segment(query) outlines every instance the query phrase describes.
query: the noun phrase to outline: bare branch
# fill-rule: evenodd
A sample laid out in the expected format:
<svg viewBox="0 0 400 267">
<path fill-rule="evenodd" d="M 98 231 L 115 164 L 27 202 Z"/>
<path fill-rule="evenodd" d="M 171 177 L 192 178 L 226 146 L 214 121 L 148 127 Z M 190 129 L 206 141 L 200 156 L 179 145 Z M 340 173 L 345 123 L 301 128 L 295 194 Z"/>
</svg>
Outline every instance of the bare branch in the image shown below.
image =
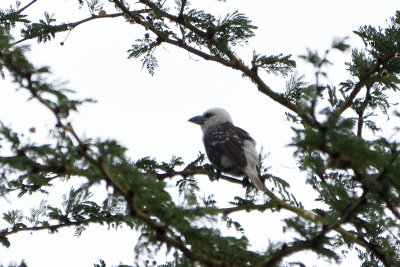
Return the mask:
<svg viewBox="0 0 400 267">
<path fill-rule="evenodd" d="M 277 206 L 273 204 L 269 202 L 268 203 L 262 204 L 256 204 L 249 206 L 242 206 L 227 208 L 222 208 L 217 211 L 226 215 L 240 211 L 244 211 L 248 212 L 252 210 L 256 210 L 263 211 L 270 208 Z"/>
<path fill-rule="evenodd" d="M 178 18 L 182 19 L 183 21 L 183 15 L 186 3 L 187 3 L 187 0 L 182 0 L 181 5 L 181 6 Z"/>
<path fill-rule="evenodd" d="M 243 185 L 243 180 L 224 175 L 218 175 L 217 173 L 210 171 L 202 169 L 200 170 L 188 170 L 178 171 L 170 173 L 165 173 L 157 174 L 157 178 L 160 180 L 163 180 L 168 178 L 172 178 L 176 176 L 179 176 L 186 177 L 195 175 L 200 174 L 206 175 L 210 177 L 216 177 L 216 179 L 222 179 L 232 183 L 241 184 Z"/>
<path fill-rule="evenodd" d="M 17 11 L 18 14 L 22 13 L 24 11 L 29 7 L 36 2 L 37 2 L 37 0 L 33 0 L 26 5 Z"/>
</svg>

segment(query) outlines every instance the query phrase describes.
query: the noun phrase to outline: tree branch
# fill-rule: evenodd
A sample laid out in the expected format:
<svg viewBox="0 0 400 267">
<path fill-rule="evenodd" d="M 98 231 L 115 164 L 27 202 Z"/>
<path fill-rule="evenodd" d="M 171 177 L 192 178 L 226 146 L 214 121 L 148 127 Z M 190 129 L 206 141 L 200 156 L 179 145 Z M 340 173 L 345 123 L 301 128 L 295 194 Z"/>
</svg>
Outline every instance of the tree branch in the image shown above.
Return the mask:
<svg viewBox="0 0 400 267">
<path fill-rule="evenodd" d="M 4 231 L 0 232 L 0 238 L 15 234 L 19 232 L 28 231 L 39 231 L 44 230 L 55 231 L 62 228 L 73 226 L 88 225 L 92 223 L 98 223 L 100 224 L 105 223 L 116 222 L 120 221 L 121 217 L 120 215 L 116 216 L 111 215 L 106 218 L 98 218 L 92 217 L 92 218 L 79 221 L 71 221 L 69 220 L 65 222 L 57 224 L 47 225 L 38 226 L 26 227 L 14 227 L 9 230 Z"/>
<path fill-rule="evenodd" d="M 60 26 L 65 26 L 72 29 L 82 24 L 93 20 L 107 18 L 114 18 L 124 16 L 124 15 L 123 11 L 122 13 L 118 13 L 99 15 L 94 15 L 90 17 L 74 22 L 63 24 L 52 26 L 55 28 L 60 28 Z M 13 46 L 28 40 L 36 38 L 38 36 L 30 36 L 21 39 L 11 44 L 11 46 Z M 128 11 L 131 12 L 142 13 L 146 13 L 149 11 L 147 10 L 135 10 L 133 11 Z M 57 32 L 61 32 L 65 30 L 60 30 Z"/>
<path fill-rule="evenodd" d="M 157 179 L 162 180 L 175 177 L 175 176 L 179 176 L 184 177 L 193 176 L 197 174 L 201 174 L 206 175 L 210 177 L 216 177 L 216 179 L 222 179 L 232 183 L 241 184 L 243 185 L 243 180 L 224 175 L 223 174 L 219 175 L 215 172 L 202 169 L 197 169 L 199 170 L 190 170 L 176 171 L 169 173 L 165 173 L 157 174 Z"/>
<path fill-rule="evenodd" d="M 16 13 L 19 14 L 26 10 L 27 8 L 36 2 L 37 2 L 37 0 L 33 0 L 26 5 L 17 11 Z"/>
<path fill-rule="evenodd" d="M 364 243 L 364 247 L 368 248 L 384 265 L 384 266 L 389 267 L 394 266 L 387 261 L 386 256 L 381 250 L 372 243 L 367 241 L 364 237 L 360 236 L 357 237 L 357 238 L 363 245 Z"/>
<path fill-rule="evenodd" d="M 187 2 L 187 0 L 182 0 L 181 3 L 181 7 L 180 9 L 178 18 L 182 19 L 183 21 L 184 17 L 184 12 L 185 6 Z"/>
<path fill-rule="evenodd" d="M 227 208 L 222 208 L 218 209 L 218 212 L 223 214 L 226 215 L 236 212 L 240 211 L 244 211 L 248 212 L 252 210 L 264 211 L 265 210 L 277 206 L 270 202 L 268 202 L 264 204 L 257 204 L 240 206 Z"/>
<path fill-rule="evenodd" d="M 317 247 L 322 245 L 321 243 L 325 238 L 326 234 L 333 230 L 336 230 L 340 229 L 339 233 L 343 231 L 343 230 L 340 226 L 348 220 L 353 215 L 353 211 L 355 210 L 365 202 L 365 191 L 362 196 L 356 201 L 350 205 L 343 211 L 340 219 L 334 222 L 329 225 L 323 225 L 322 230 L 316 235 L 313 238 L 299 241 L 297 241 L 288 246 L 288 245 L 283 246 L 282 249 L 275 252 L 263 262 L 256 267 L 265 267 L 274 266 L 284 258 L 292 254 L 303 250 L 312 249 L 317 249 Z M 346 237 L 350 233 L 346 231 Z M 365 248 L 365 244 L 358 242 L 358 243 L 363 245 Z M 354 241 L 355 236 L 353 236 Z"/>
<path fill-rule="evenodd" d="M 369 101 L 371 100 L 371 96 L 370 91 L 371 87 L 369 86 L 367 86 L 367 88 L 365 98 L 357 112 L 359 117 L 358 118 L 357 132 L 357 136 L 361 138 L 362 136 L 362 130 L 364 122 L 364 117 L 363 119 L 365 109 L 368 105 Z"/>
<path fill-rule="evenodd" d="M 342 213 L 340 219 L 325 227 L 325 229 L 319 233 L 320 234 L 314 238 L 320 239 L 321 235 L 325 235 L 333 230 L 342 236 L 344 240 L 351 240 L 357 244 L 367 249 L 370 249 L 382 262 L 385 266 L 389 266 L 385 257 L 376 247 L 341 227 L 341 225 L 347 222 L 350 218 L 350 216 L 354 216 L 354 211 L 366 203 L 366 197 L 367 191 L 363 191 L 365 192 L 354 202 L 349 205 Z M 218 213 L 228 214 L 239 211 L 258 210 L 264 210 L 273 207 L 278 207 L 290 211 L 303 218 L 316 223 L 319 223 L 323 221 L 323 217 L 313 212 L 303 209 L 295 207 L 280 199 L 269 190 L 265 193 L 273 200 L 263 204 L 255 204 L 251 206 L 243 206 L 218 209 Z M 315 244 L 315 241 L 309 240 L 307 241 L 299 241 L 299 244 L 295 243 L 291 246 L 285 245 L 280 252 L 274 255 L 258 266 L 273 266 L 273 263 L 278 261 L 283 258 L 302 250 L 310 249 L 309 244 Z M 199 172 L 190 170 L 180 172 L 176 172 L 168 175 L 160 175 L 159 179 L 171 178 L 177 175 L 184 177 L 197 174 L 214 175 L 214 173 L 203 170 Z M 226 176 L 227 180 L 235 183 L 242 184 L 240 180 Z M 397 212 L 397 210 L 393 209 L 388 206 L 392 212 Z"/>
<path fill-rule="evenodd" d="M 71 134 L 73 138 L 77 143 L 76 148 L 85 159 L 99 169 L 104 180 L 113 187 L 115 191 L 123 197 L 127 203 L 130 211 L 130 216 L 139 219 L 155 231 L 155 238 L 160 241 L 165 243 L 181 251 L 185 256 L 194 261 L 202 262 L 206 266 L 224 266 L 225 261 L 215 259 L 207 257 L 192 251 L 188 248 L 191 247 L 178 237 L 174 235 L 174 231 L 159 223 L 149 214 L 135 206 L 134 201 L 134 192 L 131 191 L 118 182 L 116 178 L 110 173 L 102 161 L 94 158 L 89 154 L 83 142 L 78 136 L 70 123 L 64 124 L 58 112 L 50 105 L 48 101 L 41 97 L 37 92 L 33 85 L 34 84 L 31 79 L 33 73 L 23 72 L 13 64 L 13 61 L 0 51 L 0 58 L 3 58 L 6 66 L 10 70 L 16 73 L 23 78 L 20 81 L 20 86 L 26 89 L 31 93 L 32 97 L 36 99 L 53 113 L 57 122 L 57 126 L 64 130 L 67 133 Z M 23 82 L 24 78 L 27 81 L 25 86 Z"/>
<path fill-rule="evenodd" d="M 21 76 L 20 87 L 28 90 L 34 98 L 49 109 L 55 116 L 58 125 L 71 139 L 75 143 L 73 147 L 80 153 L 81 158 L 99 170 L 103 179 L 114 188 L 115 192 L 124 198 L 130 211 L 130 216 L 144 222 L 151 229 L 155 231 L 154 238 L 159 241 L 164 242 L 180 251 L 188 258 L 206 266 L 233 266 L 230 261 L 211 257 L 206 257 L 205 253 L 192 250 L 190 242 L 183 241 L 175 232 L 173 228 L 158 221 L 154 215 L 139 207 L 135 202 L 134 190 L 126 187 L 103 161 L 89 153 L 85 144 L 76 133 L 72 125 L 65 122 L 65 118 L 61 116 L 55 107 L 38 93 L 37 82 L 32 80 L 32 76 L 36 73 L 20 69 L 0 50 L 0 58 L 5 58 L 5 66 Z M 164 42 L 181 48 L 206 60 L 217 62 L 225 66 L 237 69 L 253 81 L 261 92 L 300 116 L 305 124 L 315 128 L 319 128 L 319 124 L 315 117 L 316 97 L 312 105 L 311 114 L 303 114 L 294 103 L 272 89 L 261 79 L 256 71 L 248 66 L 228 48 L 222 56 L 215 56 L 212 52 L 208 53 L 185 43 L 184 39 L 179 39 L 159 30 L 151 22 L 141 19 L 140 12 L 149 12 L 149 9 L 134 11 L 129 11 L 125 6 L 123 1 L 114 0 L 113 2 L 124 12 L 110 15 L 95 16 L 78 21 L 74 23 L 64 24 L 72 28 L 91 20 L 104 17 L 128 16 L 140 25 L 147 28 L 157 35 L 157 40 L 160 44 Z M 374 191 L 383 194 L 383 201 L 396 217 L 400 220 L 400 215 L 395 204 L 391 202 L 386 190 L 391 189 L 371 188 L 381 180 L 385 178 L 389 168 L 397 158 L 398 153 L 391 162 L 373 178 L 370 184 L 359 181 L 364 186 L 362 196 L 350 203 L 341 213 L 341 217 L 329 225 L 322 225 L 322 230 L 318 232 L 311 238 L 283 246 L 282 249 L 272 254 L 260 266 L 270 266 L 276 264 L 283 258 L 298 251 L 315 248 L 324 245 L 327 234 L 331 231 L 337 231 L 345 240 L 349 239 L 369 250 L 380 259 L 385 266 L 389 266 L 386 254 L 381 251 L 372 243 L 357 235 L 343 229 L 342 225 L 348 222 L 359 213 L 359 208 L 366 203 L 367 193 Z M 389 53 L 379 60 L 355 86 L 349 95 L 333 114 L 339 117 L 345 110 L 351 106 L 362 88 L 366 86 L 367 90 L 365 99 L 357 113 L 359 115 L 358 122 L 357 136 L 362 138 L 363 116 L 370 100 L 370 87 L 367 80 L 379 70 L 382 64 L 396 55 Z M 241 210 L 256 209 L 265 209 L 275 206 L 291 211 L 305 219 L 311 222 L 320 223 L 324 221 L 322 216 L 290 204 L 275 195 L 272 191 L 267 189 L 264 193 L 272 200 L 265 204 L 248 207 L 242 206 L 222 209 L 218 211 L 228 214 Z M 161 11 L 161 16 L 186 28 L 204 39 L 205 43 L 218 46 L 217 40 L 206 32 L 196 27 L 184 19 L 184 7 L 187 0 L 182 0 L 182 5 L 178 16 L 174 16 L 165 12 Z M 186 177 L 191 175 L 202 174 L 210 176 L 215 175 L 213 171 L 199 170 L 186 170 L 177 172 L 156 174 L 157 178 L 161 180 L 178 176 Z M 33 162 L 31 163 L 43 172 L 52 172 L 57 166 L 46 166 Z M 221 179 L 239 184 L 243 183 L 238 179 L 221 175 Z M 139 1 L 152 9 L 159 9 L 152 1 L 146 0 Z M 51 229 L 47 226 L 27 227 L 32 230 Z M 34 0 L 17 12 L 21 12 L 37 1 Z M 36 37 L 34 36 L 17 41 L 13 45 Z M 7 160 L 4 157 L 0 157 L 0 163 Z M 328 153 L 331 157 L 333 152 L 328 150 Z M 60 224 L 59 228 L 68 226 Z M 20 228 L 21 232 L 28 228 Z M 317 80 L 317 98 L 318 96 L 318 84 Z M 354 166 L 352 170 L 356 173 Z"/>
<path fill-rule="evenodd" d="M 283 244 L 281 249 L 272 253 L 272 255 L 266 258 L 266 260 L 255 266 L 258 267 L 267 267 L 276 266 L 283 258 L 293 254 L 300 251 L 314 248 L 320 241 L 322 238 L 322 236 L 318 235 L 315 238 L 307 240 L 294 242 L 292 245 Z"/>
<path fill-rule="evenodd" d="M 224 52 L 229 59 L 228 61 L 220 57 L 210 55 L 200 50 L 185 44 L 183 40 L 173 40 L 169 38 L 164 33 L 160 32 L 150 23 L 144 21 L 138 16 L 129 12 L 129 10 L 125 7 L 123 3 L 117 0 L 112 1 L 127 15 L 132 17 L 135 21 L 137 23 L 147 28 L 157 35 L 159 41 L 168 43 L 181 48 L 206 60 L 214 61 L 231 68 L 239 70 L 253 81 L 261 92 L 280 104 L 284 106 L 297 114 L 302 118 L 305 123 L 313 127 L 317 127 L 317 125 L 311 117 L 307 114 L 301 114 L 296 105 L 286 98 L 272 90 L 258 75 L 256 71 L 244 64 L 242 60 L 237 57 L 233 52 L 228 49 Z M 147 0 L 141 0 L 139 1 L 152 9 L 157 9 L 162 16 L 167 18 L 173 22 L 188 29 L 197 35 L 209 41 L 213 46 L 218 46 L 218 41 L 212 36 L 188 22 L 188 21 L 180 19 L 179 16 L 175 16 L 159 10 L 155 4 Z"/>
<path fill-rule="evenodd" d="M 370 68 L 366 74 L 355 86 L 349 96 L 333 113 L 334 117 L 339 117 L 346 109 L 350 107 L 356 97 L 362 88 L 366 85 L 367 79 L 371 77 L 374 73 L 378 72 L 382 64 L 388 61 L 394 57 L 396 56 L 396 52 L 391 51 L 390 52 L 382 57 L 374 66 Z M 367 86 L 371 86 L 373 85 L 369 85 Z"/>
<path fill-rule="evenodd" d="M 66 227 L 82 225 L 87 225 L 93 221 L 89 219 L 80 222 L 78 221 L 70 221 L 63 223 L 50 225 L 46 225 L 29 227 L 13 227 L 11 230 L 7 231 L 0 232 L 0 238 L 15 234 L 19 232 L 28 231 L 35 231 L 46 230 L 55 231 L 62 228 Z"/>
</svg>

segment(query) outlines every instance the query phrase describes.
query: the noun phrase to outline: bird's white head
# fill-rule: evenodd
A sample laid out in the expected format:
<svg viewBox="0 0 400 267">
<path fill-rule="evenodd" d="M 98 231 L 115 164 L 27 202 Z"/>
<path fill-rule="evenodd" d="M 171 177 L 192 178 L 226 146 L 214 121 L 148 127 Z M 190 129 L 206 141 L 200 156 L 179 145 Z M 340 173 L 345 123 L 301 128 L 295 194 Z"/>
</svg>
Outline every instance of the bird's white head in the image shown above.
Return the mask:
<svg viewBox="0 0 400 267">
<path fill-rule="evenodd" d="M 214 127 L 223 123 L 229 122 L 232 123 L 232 121 L 231 117 L 227 111 L 221 108 L 212 108 L 203 113 L 203 115 L 193 117 L 193 118 L 189 119 L 189 121 L 200 125 L 203 132 L 203 133 L 207 132 L 210 128 Z"/>
</svg>

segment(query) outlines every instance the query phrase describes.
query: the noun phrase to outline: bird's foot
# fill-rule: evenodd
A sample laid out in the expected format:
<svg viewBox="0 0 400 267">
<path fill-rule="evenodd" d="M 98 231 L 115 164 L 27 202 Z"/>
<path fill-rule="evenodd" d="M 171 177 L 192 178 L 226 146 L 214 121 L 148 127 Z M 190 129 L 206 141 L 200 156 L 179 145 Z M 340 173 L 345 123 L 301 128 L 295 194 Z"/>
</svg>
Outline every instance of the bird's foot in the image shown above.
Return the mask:
<svg viewBox="0 0 400 267">
<path fill-rule="evenodd" d="M 247 176 L 243 177 L 243 178 L 242 182 L 244 187 L 247 187 L 251 185 L 251 184 L 250 180 L 248 176 Z"/>
<path fill-rule="evenodd" d="M 217 180 L 218 181 L 221 176 L 221 170 L 216 170 L 215 180 Z"/>
</svg>

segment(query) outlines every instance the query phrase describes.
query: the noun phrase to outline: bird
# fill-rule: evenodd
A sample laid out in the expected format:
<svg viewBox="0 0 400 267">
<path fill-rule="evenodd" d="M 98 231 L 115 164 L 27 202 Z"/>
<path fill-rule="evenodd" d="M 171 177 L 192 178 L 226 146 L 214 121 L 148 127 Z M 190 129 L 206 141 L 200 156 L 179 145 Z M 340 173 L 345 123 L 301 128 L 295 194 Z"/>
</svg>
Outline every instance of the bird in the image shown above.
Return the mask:
<svg viewBox="0 0 400 267">
<path fill-rule="evenodd" d="M 237 177 L 244 176 L 248 177 L 256 188 L 266 193 L 267 188 L 260 177 L 258 159 L 255 140 L 250 136 L 248 132 L 234 125 L 230 115 L 227 111 L 221 108 L 213 108 L 206 111 L 201 115 L 190 118 L 188 121 L 200 125 L 203 133 L 203 141 L 208 159 L 217 170 L 217 174 L 223 172 Z"/>
</svg>

